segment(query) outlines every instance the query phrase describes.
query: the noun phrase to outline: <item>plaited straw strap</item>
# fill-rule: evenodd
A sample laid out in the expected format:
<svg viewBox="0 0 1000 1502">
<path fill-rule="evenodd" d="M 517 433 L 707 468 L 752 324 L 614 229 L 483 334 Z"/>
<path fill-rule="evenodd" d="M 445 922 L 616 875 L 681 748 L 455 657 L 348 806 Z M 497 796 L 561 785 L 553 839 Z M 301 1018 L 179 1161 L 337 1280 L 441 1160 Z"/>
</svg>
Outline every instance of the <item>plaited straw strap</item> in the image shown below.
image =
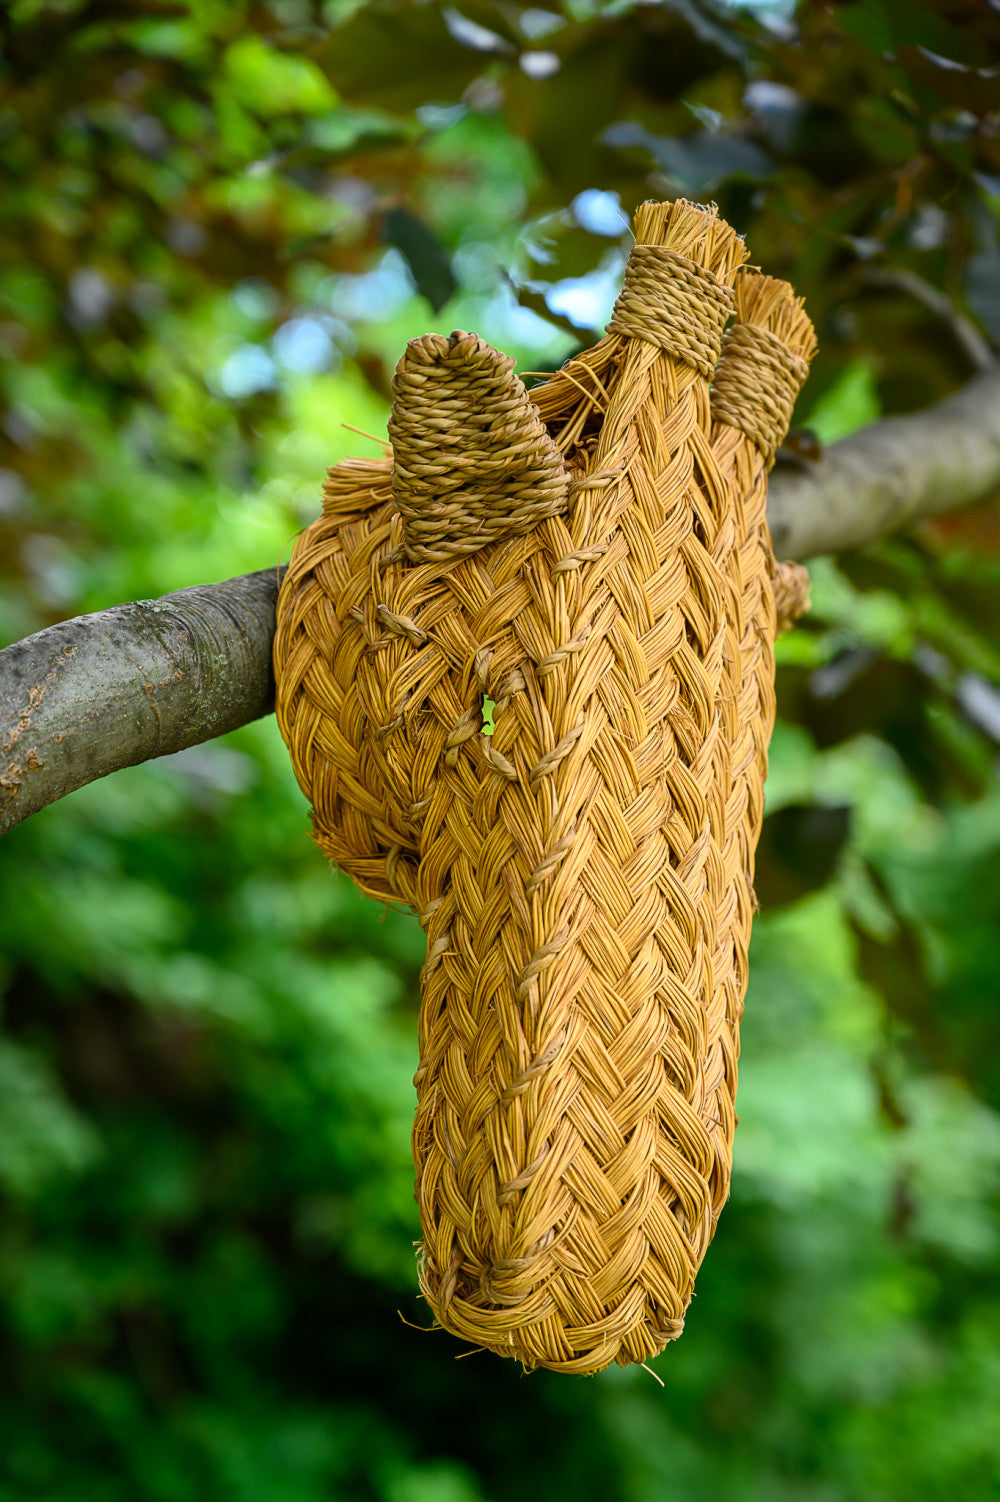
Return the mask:
<svg viewBox="0 0 1000 1502">
<path fill-rule="evenodd" d="M 749 323 L 736 323 L 727 332 L 713 383 L 712 398 L 713 419 L 738 429 L 752 439 L 770 464 L 787 431 L 797 395 L 808 373 L 808 364 L 771 332 Z"/>
<path fill-rule="evenodd" d="M 749 519 L 758 512 L 766 553 L 771 554 L 765 519 L 766 476 L 787 429 L 798 393 L 808 373 L 808 363 L 815 349 L 815 334 L 802 306 L 786 284 L 758 274 L 744 273 L 736 283 L 736 321 L 727 333 L 711 396 L 714 431 L 727 465 L 734 462 L 742 472 L 735 485 L 744 495 L 744 510 Z M 799 563 L 773 563 L 772 574 L 777 632 L 781 633 L 809 608 L 809 576 Z M 737 432 L 743 435 L 743 443 L 734 445 Z"/>
<path fill-rule="evenodd" d="M 607 328 L 609 333 L 640 339 L 658 346 L 693 367 L 708 380 L 712 379 L 722 346 L 724 330 L 733 308 L 733 291 L 718 280 L 712 272 L 667 247 L 647 244 L 636 244 L 626 267 L 624 285 Z"/>
<path fill-rule="evenodd" d="M 393 447 L 392 498 L 403 519 L 404 552 L 411 563 L 444 562 L 532 530 L 541 521 L 566 509 L 567 478 L 561 457 L 513 369 L 514 363 L 473 334 L 457 331 L 447 337 L 432 333 L 410 342 L 393 379 L 394 405 L 388 428 Z"/>
</svg>

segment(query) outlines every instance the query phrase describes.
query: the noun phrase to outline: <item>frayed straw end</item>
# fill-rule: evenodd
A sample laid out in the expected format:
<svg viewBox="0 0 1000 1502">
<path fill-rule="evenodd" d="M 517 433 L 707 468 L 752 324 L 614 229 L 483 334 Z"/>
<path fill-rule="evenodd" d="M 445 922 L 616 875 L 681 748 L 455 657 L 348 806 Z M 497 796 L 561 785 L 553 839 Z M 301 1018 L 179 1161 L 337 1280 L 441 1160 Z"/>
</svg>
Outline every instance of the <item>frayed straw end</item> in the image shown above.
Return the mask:
<svg viewBox="0 0 1000 1502">
<path fill-rule="evenodd" d="M 664 246 L 706 268 L 726 284 L 730 283 L 737 268 L 746 261 L 749 253 L 741 237 L 719 215 L 716 205 L 704 206 L 681 198 L 673 202 L 646 202 L 637 209 L 635 217 L 636 243 Z"/>
<path fill-rule="evenodd" d="M 736 320 L 729 330 L 715 373 L 711 397 L 713 421 L 741 430 L 757 445 L 769 468 L 788 428 L 798 394 L 807 377 L 809 361 L 816 348 L 815 332 L 800 300 L 788 284 L 752 270 L 736 276 L 734 290 Z"/>
<path fill-rule="evenodd" d="M 815 330 L 804 308 L 804 299 L 797 297 L 789 283 L 746 268 L 736 276 L 734 284 L 736 321 L 763 329 L 780 340 L 792 354 L 807 362 L 811 361 L 817 349 Z"/>
</svg>

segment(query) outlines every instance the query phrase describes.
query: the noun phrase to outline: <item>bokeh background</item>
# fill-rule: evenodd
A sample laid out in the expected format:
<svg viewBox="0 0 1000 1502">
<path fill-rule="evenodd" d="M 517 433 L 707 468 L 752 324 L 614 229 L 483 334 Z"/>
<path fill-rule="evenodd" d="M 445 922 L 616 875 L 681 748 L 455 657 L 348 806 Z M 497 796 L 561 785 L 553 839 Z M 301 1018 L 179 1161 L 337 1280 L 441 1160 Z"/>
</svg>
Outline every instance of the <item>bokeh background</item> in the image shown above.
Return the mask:
<svg viewBox="0 0 1000 1502">
<path fill-rule="evenodd" d="M 743 1048 L 734 1187 L 681 1340 L 653 1364 L 587 1379 L 532 1374 L 419 1328 L 409 1141 L 420 931 L 408 917 L 367 904 L 320 859 L 273 720 L 93 785 L 20 826 L 0 846 L 0 1499 L 4 1502 L 512 1502 L 544 1497 L 594 1502 L 977 1502 L 1000 1493 L 1000 508 L 992 502 L 854 555 L 814 561 L 814 611 L 779 648 L 779 695 Z M 323 467 L 384 433 L 390 374 L 407 337 L 471 327 L 533 370 L 551 368 L 603 327 L 628 245 L 627 215 L 646 196 L 715 199 L 764 267 L 804 292 L 822 341 L 786 464 L 886 413 L 928 404 L 967 380 L 985 341 L 1000 341 L 1000 7 L 992 0 L 886 0 L 746 6 L 701 3 L 322 0 L 8 0 L 0 16 L 0 566 L 0 642 L 81 612 L 278 563 L 316 509 Z"/>
</svg>

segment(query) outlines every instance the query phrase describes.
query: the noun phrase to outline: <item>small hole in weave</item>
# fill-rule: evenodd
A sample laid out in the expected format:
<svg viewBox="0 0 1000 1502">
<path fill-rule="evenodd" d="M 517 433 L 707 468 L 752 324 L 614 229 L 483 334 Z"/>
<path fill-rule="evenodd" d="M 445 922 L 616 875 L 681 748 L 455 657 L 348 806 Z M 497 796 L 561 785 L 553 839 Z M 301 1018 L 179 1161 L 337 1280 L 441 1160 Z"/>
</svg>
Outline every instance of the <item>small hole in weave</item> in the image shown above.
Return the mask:
<svg viewBox="0 0 1000 1502">
<path fill-rule="evenodd" d="M 490 737 L 495 731 L 495 721 L 494 717 L 496 706 L 494 701 L 484 693 L 482 703 L 482 734 Z"/>
</svg>

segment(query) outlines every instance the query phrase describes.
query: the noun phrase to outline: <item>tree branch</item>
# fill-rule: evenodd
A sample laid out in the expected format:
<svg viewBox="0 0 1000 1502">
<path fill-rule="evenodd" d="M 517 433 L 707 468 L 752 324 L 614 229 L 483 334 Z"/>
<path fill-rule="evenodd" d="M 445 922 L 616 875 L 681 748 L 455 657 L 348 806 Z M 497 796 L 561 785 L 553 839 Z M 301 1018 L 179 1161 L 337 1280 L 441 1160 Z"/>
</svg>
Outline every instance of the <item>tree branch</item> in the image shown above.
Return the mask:
<svg viewBox="0 0 1000 1502">
<path fill-rule="evenodd" d="M 914 414 L 887 418 L 828 448 L 817 462 L 779 466 L 770 478 L 768 516 L 777 556 L 802 561 L 814 555 L 855 549 L 928 516 L 941 514 L 983 500 L 1000 487 L 1000 366 L 999 362 L 935 406 Z"/>
<path fill-rule="evenodd" d="M 68 793 L 111 772 L 206 741 L 269 713 L 273 709 L 274 687 L 270 656 L 278 585 L 278 572 L 273 569 L 216 584 L 182 590 L 159 599 L 118 606 L 60 623 L 0 651 L 0 834 Z"/>
<path fill-rule="evenodd" d="M 120 606 L 59 624 L 0 651 L 0 834 L 67 793 L 112 771 L 201 743 L 267 714 L 273 706 L 271 658 L 278 571 L 268 570 L 212 585 L 182 590 L 158 600 Z M 771 479 L 768 512 L 778 557 L 800 559 L 861 546 L 917 520 L 977 502 L 1000 488 L 1000 365 L 995 365 L 933 408 L 909 416 L 888 418 L 830 447 L 817 462 L 780 465 Z"/>
</svg>

